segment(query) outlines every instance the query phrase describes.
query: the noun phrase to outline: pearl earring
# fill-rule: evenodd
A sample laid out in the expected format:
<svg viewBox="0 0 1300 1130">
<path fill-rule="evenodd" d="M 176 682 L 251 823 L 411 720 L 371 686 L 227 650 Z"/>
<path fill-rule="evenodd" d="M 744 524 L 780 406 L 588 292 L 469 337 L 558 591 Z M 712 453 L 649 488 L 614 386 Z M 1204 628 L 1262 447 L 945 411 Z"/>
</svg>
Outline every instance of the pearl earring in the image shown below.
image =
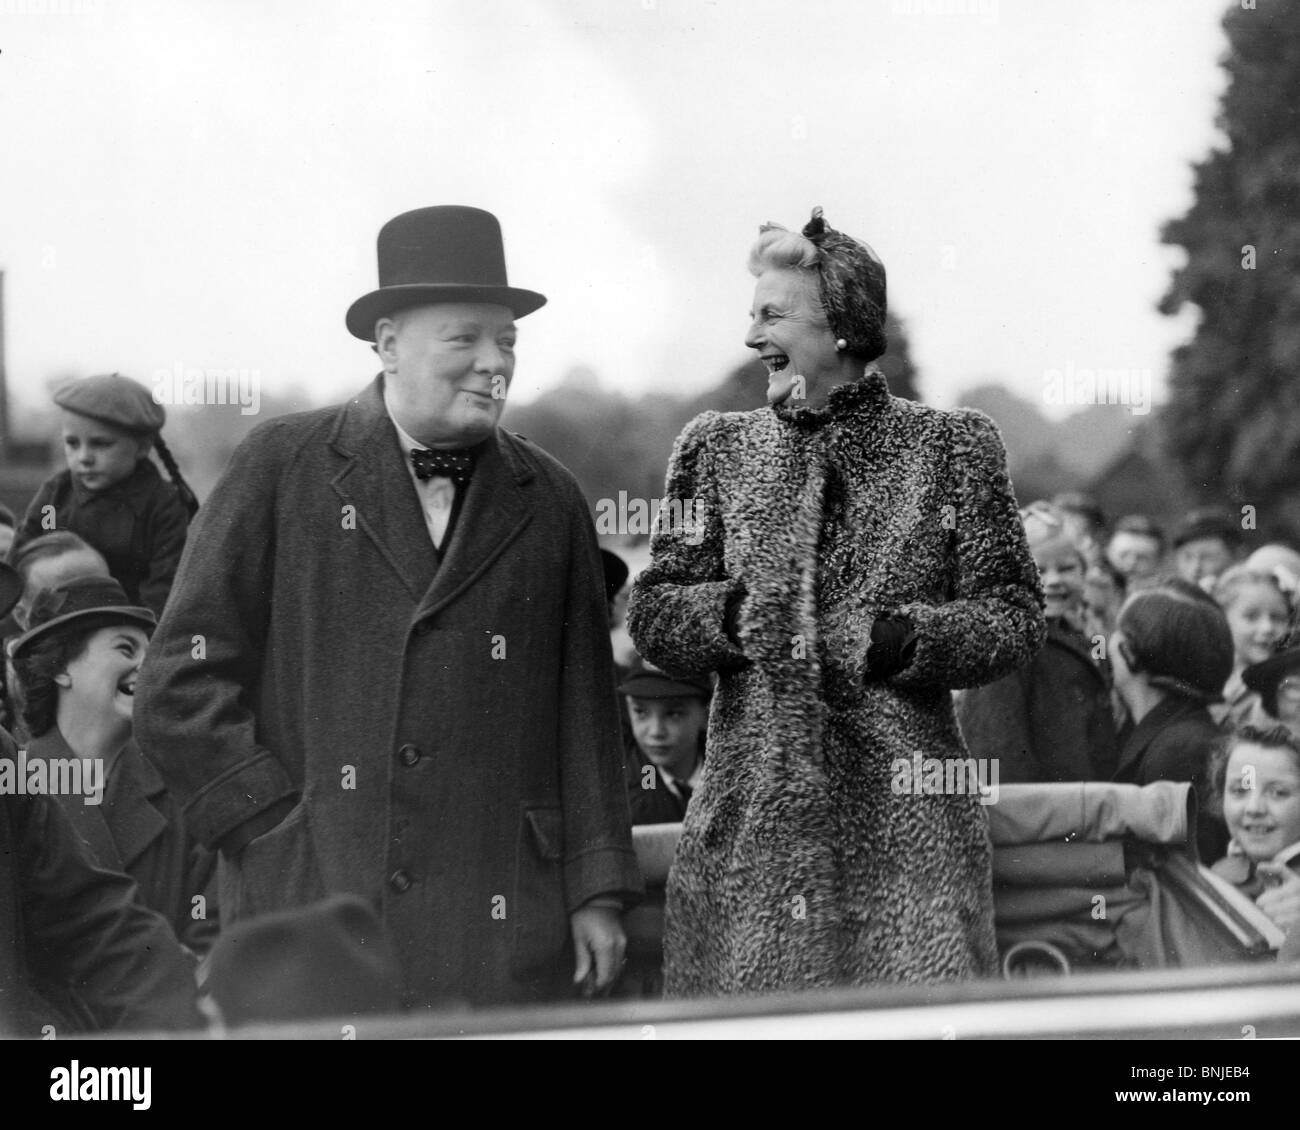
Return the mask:
<svg viewBox="0 0 1300 1130">
<path fill-rule="evenodd" d="M 837 350 L 840 351 L 847 349 L 847 341 L 843 338 L 838 338 L 835 344 Z"/>
</svg>

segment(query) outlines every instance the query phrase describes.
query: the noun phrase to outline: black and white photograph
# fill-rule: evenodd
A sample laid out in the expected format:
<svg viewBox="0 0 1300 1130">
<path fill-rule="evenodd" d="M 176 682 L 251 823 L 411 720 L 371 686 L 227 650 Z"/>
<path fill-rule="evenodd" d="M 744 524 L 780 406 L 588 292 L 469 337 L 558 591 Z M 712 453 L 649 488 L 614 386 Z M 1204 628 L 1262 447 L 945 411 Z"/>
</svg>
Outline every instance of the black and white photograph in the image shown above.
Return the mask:
<svg viewBox="0 0 1300 1130">
<path fill-rule="evenodd" d="M 1250 0 L 0 0 L 0 1037 L 42 1047 L 50 1068 L 23 1072 L 40 1109 L 73 1101 L 149 1110 L 210 1053 L 273 1042 L 795 1040 L 1111 1042 L 1090 1096 L 1104 1107 L 1242 1103 L 1282 1081 L 1251 1050 L 1300 1031 L 1300 2 Z"/>
</svg>

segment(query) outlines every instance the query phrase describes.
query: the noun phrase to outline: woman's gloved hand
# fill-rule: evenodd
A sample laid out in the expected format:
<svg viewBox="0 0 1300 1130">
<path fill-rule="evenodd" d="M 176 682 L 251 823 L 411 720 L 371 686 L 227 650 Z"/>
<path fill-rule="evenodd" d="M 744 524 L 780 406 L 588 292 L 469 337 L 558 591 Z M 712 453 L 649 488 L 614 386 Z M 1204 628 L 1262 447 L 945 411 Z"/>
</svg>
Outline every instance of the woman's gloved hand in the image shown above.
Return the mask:
<svg viewBox="0 0 1300 1130">
<path fill-rule="evenodd" d="M 919 637 L 906 617 L 886 614 L 875 619 L 871 631 L 871 642 L 866 654 L 866 670 L 864 678 L 867 683 L 880 682 L 901 672 L 909 665 L 915 652 Z"/>
</svg>

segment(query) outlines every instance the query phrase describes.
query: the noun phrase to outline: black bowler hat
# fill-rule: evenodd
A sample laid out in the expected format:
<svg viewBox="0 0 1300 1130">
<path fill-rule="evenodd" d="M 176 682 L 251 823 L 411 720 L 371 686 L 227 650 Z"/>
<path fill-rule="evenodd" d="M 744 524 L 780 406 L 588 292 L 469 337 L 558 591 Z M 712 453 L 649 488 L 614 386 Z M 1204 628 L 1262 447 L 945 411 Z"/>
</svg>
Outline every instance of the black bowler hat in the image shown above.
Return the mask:
<svg viewBox="0 0 1300 1130">
<path fill-rule="evenodd" d="M 374 326 L 379 319 L 406 308 L 443 302 L 473 302 L 498 304 L 509 308 L 520 318 L 544 306 L 546 299 L 541 293 L 508 286 L 501 229 L 495 215 L 473 207 L 446 205 L 419 209 L 398 215 L 383 226 L 378 237 L 378 266 L 380 287 L 355 301 L 346 314 L 346 327 L 354 336 L 369 342 L 375 341 Z"/>
<path fill-rule="evenodd" d="M 108 624 L 129 623 L 138 625 L 151 632 L 156 625 L 156 617 L 149 608 L 132 604 L 120 584 L 114 578 L 88 575 L 72 578 L 50 589 L 42 589 L 34 599 L 28 617 L 28 631 L 10 641 L 8 648 L 10 657 L 16 657 L 32 643 L 57 627 L 73 621 L 93 617 Z"/>
</svg>

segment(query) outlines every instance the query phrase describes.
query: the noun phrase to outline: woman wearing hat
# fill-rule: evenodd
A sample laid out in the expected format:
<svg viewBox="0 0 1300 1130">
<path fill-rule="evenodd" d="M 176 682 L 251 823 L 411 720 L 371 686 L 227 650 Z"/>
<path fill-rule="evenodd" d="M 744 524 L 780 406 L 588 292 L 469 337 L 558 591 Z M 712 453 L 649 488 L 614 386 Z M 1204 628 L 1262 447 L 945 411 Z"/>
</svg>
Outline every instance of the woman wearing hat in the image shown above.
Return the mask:
<svg viewBox="0 0 1300 1130">
<path fill-rule="evenodd" d="M 995 972 L 988 823 L 973 792 L 930 795 L 891 789 L 900 758 L 966 758 L 949 692 L 997 679 L 1028 659 L 1044 639 L 1042 594 L 1006 473 L 1003 446 L 990 420 L 974 411 L 943 412 L 891 396 L 875 361 L 885 350 L 885 273 L 871 248 L 827 226 L 818 208 L 801 235 L 767 224 L 750 254 L 750 270 L 757 278 L 747 343 L 769 368 L 768 408 L 744 413 L 704 413 L 685 428 L 671 457 L 665 503 L 703 506 L 704 530 L 664 528 L 652 538 L 652 563 L 636 581 L 629 607 L 629 629 L 643 656 L 673 674 L 721 673 L 710 714 L 707 762 L 687 816 L 669 883 L 665 991 L 674 996 L 954 979 Z"/>
<path fill-rule="evenodd" d="M 13 543 L 15 553 L 24 543 L 55 529 L 73 531 L 101 553 L 132 603 L 142 603 L 161 615 L 183 551 L 189 521 L 198 505 L 160 434 L 166 413 L 141 384 L 117 373 L 71 381 L 54 392 L 54 403 L 62 409 L 62 436 L 67 468 L 50 477 L 32 500 Z M 156 450 L 172 481 L 165 482 L 148 456 Z"/>
<path fill-rule="evenodd" d="M 102 765 L 103 795 L 89 804 L 82 795 L 60 795 L 57 800 L 101 867 L 130 875 L 138 884 L 142 902 L 165 917 L 180 941 L 196 954 L 204 953 L 215 939 L 217 927 L 214 874 L 215 857 L 188 836 L 181 811 L 156 770 L 132 741 L 135 683 L 156 622 L 152 610 L 132 603 L 114 579 L 85 575 L 41 592 L 31 606 L 27 630 L 10 644 L 22 719 L 31 737 L 26 757 L 55 764 L 74 757 Z"/>
</svg>

